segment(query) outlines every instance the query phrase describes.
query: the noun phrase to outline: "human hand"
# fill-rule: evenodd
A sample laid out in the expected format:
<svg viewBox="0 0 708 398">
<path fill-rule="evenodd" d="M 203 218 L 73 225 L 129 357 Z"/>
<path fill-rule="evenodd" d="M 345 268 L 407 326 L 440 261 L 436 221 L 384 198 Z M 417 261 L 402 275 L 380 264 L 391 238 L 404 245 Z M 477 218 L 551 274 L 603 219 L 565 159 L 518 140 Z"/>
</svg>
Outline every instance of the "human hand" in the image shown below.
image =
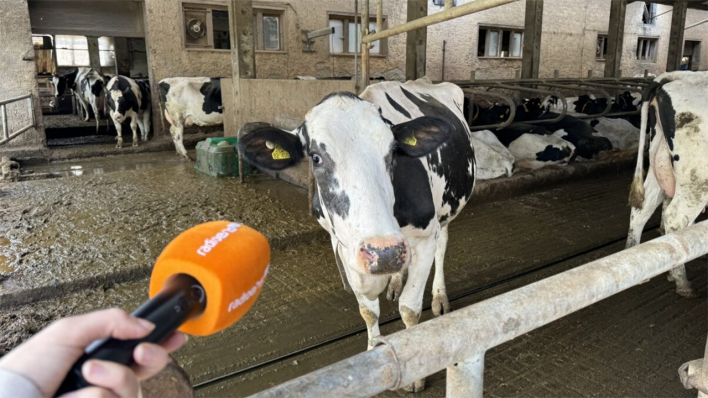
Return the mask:
<svg viewBox="0 0 708 398">
<path fill-rule="evenodd" d="M 144 338 L 153 330 L 155 325 L 147 321 L 133 317 L 120 309 L 109 309 L 58 320 L 4 356 L 0 360 L 0 368 L 19 374 L 34 382 L 40 389 L 44 397 L 52 397 L 59 387 L 73 365 L 83 354 L 86 347 L 95 340 L 111 337 L 123 340 Z M 135 364 L 132 369 L 113 362 L 97 360 L 87 361 L 82 368 L 83 377 L 94 386 L 63 395 L 63 398 L 104 397 L 136 398 L 139 392 L 139 381 L 152 377 L 163 369 L 170 361 L 169 354 L 182 346 L 187 340 L 186 335 L 176 332 L 161 344 L 142 343 L 135 348 L 133 355 Z"/>
</svg>

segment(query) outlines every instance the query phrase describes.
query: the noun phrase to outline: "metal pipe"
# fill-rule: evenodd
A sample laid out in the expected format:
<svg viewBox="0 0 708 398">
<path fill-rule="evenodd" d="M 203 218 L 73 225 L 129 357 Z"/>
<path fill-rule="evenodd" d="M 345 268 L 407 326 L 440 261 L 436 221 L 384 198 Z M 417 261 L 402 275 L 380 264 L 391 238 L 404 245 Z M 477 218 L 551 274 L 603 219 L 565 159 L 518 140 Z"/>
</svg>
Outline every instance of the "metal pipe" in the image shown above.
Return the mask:
<svg viewBox="0 0 708 398">
<path fill-rule="evenodd" d="M 484 355 L 480 355 L 463 361 L 447 368 L 446 387 L 446 398 L 483 398 Z"/>
<path fill-rule="evenodd" d="M 5 141 L 9 140 L 9 134 L 8 127 L 9 129 L 7 118 L 7 114 L 6 105 L 4 104 L 0 104 L 0 111 L 2 124 L 3 140 Z"/>
<path fill-rule="evenodd" d="M 28 103 L 28 109 L 30 117 L 31 127 L 35 127 L 36 125 L 36 121 L 34 107 L 34 100 L 31 94 L 29 94 Z"/>
<path fill-rule="evenodd" d="M 689 26 L 684 29 L 684 31 L 692 28 L 703 24 L 708 23 L 708 19 L 707 19 L 705 20 L 704 20 Z"/>
<path fill-rule="evenodd" d="M 446 40 L 443 40 L 442 55 L 442 73 L 441 80 L 444 81 L 445 79 L 445 66 L 446 46 Z"/>
<path fill-rule="evenodd" d="M 383 30 L 383 16 L 382 18 L 383 12 L 383 0 L 377 0 L 377 11 L 376 18 L 377 16 L 376 27 L 376 31 L 379 32 Z"/>
<path fill-rule="evenodd" d="M 597 118 L 602 117 L 606 115 L 611 111 L 612 105 L 612 97 L 607 91 L 600 88 L 596 90 L 602 93 L 600 94 L 606 99 L 607 103 L 605 110 L 599 114 L 591 115 L 575 115 L 574 117 L 581 119 L 590 118 Z M 553 83 L 542 82 L 540 85 L 548 87 L 578 91 L 586 91 L 579 88 L 561 84 Z"/>
<path fill-rule="evenodd" d="M 708 222 L 702 222 L 689 227 L 548 278 L 450 313 L 388 336 L 377 338 L 378 346 L 372 350 L 362 353 L 253 396 L 257 398 L 286 397 L 367 397 L 394 388 L 399 388 L 467 359 L 481 356 L 490 349 L 668 271 L 680 264 L 684 264 L 708 253 Z"/>
<path fill-rule="evenodd" d="M 555 118 L 551 119 L 541 120 L 524 121 L 523 124 L 548 124 L 560 122 L 566 116 L 568 108 L 567 101 L 563 95 L 557 92 L 545 90 L 529 88 L 511 85 L 503 84 L 497 84 L 488 86 L 491 88 L 498 88 L 516 91 L 541 94 L 546 95 L 553 96 L 561 100 L 563 107 L 560 114 Z"/>
<path fill-rule="evenodd" d="M 24 99 L 27 99 L 32 97 L 32 94 L 30 93 L 25 95 L 24 95 L 8 99 L 4 100 L 0 100 L 0 105 L 4 105 L 15 102 L 20 101 Z"/>
<path fill-rule="evenodd" d="M 512 124 L 515 117 L 516 111 L 516 104 L 511 97 L 502 94 L 476 90 L 467 89 L 463 89 L 463 92 L 468 94 L 495 97 L 506 101 L 510 108 L 510 114 L 508 119 L 504 122 L 500 124 L 487 125 L 475 126 L 471 124 L 469 126 L 470 130 L 476 130 L 495 129 L 499 130 L 507 127 Z M 470 98 L 470 109 L 474 106 Z"/>
<path fill-rule="evenodd" d="M 414 30 L 474 13 L 514 2 L 520 0 L 479 0 L 455 7 L 424 17 L 369 35 L 364 36 L 363 41 L 369 43 L 389 37 Z"/>
</svg>

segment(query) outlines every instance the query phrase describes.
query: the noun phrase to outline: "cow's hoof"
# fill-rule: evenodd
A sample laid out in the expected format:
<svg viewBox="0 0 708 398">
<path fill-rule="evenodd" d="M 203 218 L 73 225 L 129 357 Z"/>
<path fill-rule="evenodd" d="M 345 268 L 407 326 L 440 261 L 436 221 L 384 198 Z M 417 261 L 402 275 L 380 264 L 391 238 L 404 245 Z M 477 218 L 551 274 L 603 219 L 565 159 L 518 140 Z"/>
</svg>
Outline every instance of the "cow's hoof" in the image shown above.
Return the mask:
<svg viewBox="0 0 708 398">
<path fill-rule="evenodd" d="M 677 293 L 681 296 L 685 298 L 699 298 L 700 296 L 695 290 L 689 287 L 690 288 L 686 288 L 680 289 L 682 288 L 677 288 Z"/>
<path fill-rule="evenodd" d="M 432 305 L 432 309 L 433 313 L 436 317 L 450 312 L 450 308 L 449 301 L 447 296 L 444 292 L 442 293 L 435 293 L 433 298 Z"/>
<path fill-rule="evenodd" d="M 403 289 L 403 278 L 401 274 L 394 274 L 390 279 L 388 287 L 386 296 L 389 301 L 397 301 L 401 294 Z"/>
<path fill-rule="evenodd" d="M 121 149 L 122 148 L 122 144 L 120 143 L 119 142 L 116 146 L 116 148 Z"/>
<path fill-rule="evenodd" d="M 136 141 L 135 140 L 132 144 L 133 147 L 138 147 L 139 145 L 140 144 Z"/>
<path fill-rule="evenodd" d="M 425 388 L 425 379 L 421 379 L 403 388 L 405 391 L 413 393 L 422 392 Z"/>
</svg>

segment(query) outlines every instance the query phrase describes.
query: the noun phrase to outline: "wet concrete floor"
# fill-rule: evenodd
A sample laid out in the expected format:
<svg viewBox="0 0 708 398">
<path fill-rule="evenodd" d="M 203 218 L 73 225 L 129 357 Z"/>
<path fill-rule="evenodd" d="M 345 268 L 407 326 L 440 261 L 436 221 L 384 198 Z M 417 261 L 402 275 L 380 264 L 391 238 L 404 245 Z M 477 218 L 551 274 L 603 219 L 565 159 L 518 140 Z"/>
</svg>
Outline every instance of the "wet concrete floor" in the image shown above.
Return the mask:
<svg viewBox="0 0 708 398">
<path fill-rule="evenodd" d="M 328 238 L 306 214 L 306 192 L 262 176 L 243 186 L 233 179 L 217 180 L 194 173 L 193 164 L 164 160 L 153 154 L 103 159 L 90 166 L 82 162 L 83 176 L 0 185 L 0 232 L 0 250 L 6 269 L 0 271 L 0 353 L 5 352 L 57 317 L 109 306 L 133 310 L 147 297 L 146 277 L 157 254 L 177 233 L 197 223 L 220 218 L 239 220 L 262 231 L 274 244 L 272 269 L 258 302 L 238 324 L 214 336 L 193 339 L 175 356 L 191 377 L 199 396 L 245 396 L 366 349 L 366 339 L 355 298 L 342 290 Z M 473 204 L 451 225 L 446 267 L 449 296 L 473 295 L 452 304 L 454 309 L 537 278 L 622 249 L 630 211 L 625 205 L 631 173 L 615 173 L 599 178 L 582 180 L 516 198 Z M 526 348 L 514 351 L 516 340 L 489 353 L 488 369 L 499 367 L 486 381 L 490 396 L 545 396 L 549 394 L 513 393 L 507 388 L 521 363 L 530 363 L 532 383 L 550 383 L 558 376 L 543 373 L 546 365 L 537 358 L 547 356 L 551 363 L 584 368 L 584 379 L 560 383 L 552 396 L 578 395 L 566 388 L 582 382 L 609 397 L 620 387 L 618 381 L 630 382 L 621 375 L 605 381 L 601 372 L 608 370 L 592 358 L 593 351 L 607 343 L 599 332 L 618 324 L 619 330 L 636 329 L 636 334 L 628 334 L 622 347 L 649 347 L 650 341 L 635 324 L 624 325 L 622 317 L 605 315 L 606 304 L 599 303 L 589 321 L 595 333 L 584 347 L 589 349 L 571 357 L 545 353 L 543 343 L 564 337 L 568 330 L 554 324 L 534 333 L 551 333 L 545 339 L 520 338 Z M 636 289 L 654 286 L 651 294 L 664 299 L 661 315 L 677 311 L 694 314 L 706 307 L 702 300 L 679 300 L 663 277 Z M 685 361 L 700 357 L 705 340 L 706 322 L 696 322 L 681 342 L 669 339 L 674 329 L 661 328 L 660 338 L 688 349 L 674 353 Z M 395 304 L 381 301 L 385 334 L 401 329 Z M 679 396 L 676 387 L 666 384 L 666 390 L 647 389 L 658 385 L 649 383 L 644 391 L 657 392 L 635 396 Z M 444 379 L 432 377 L 431 388 L 423 397 L 443 396 Z M 155 161 L 156 167 L 121 170 L 121 165 Z M 625 358 L 636 366 L 654 362 L 645 356 Z M 661 367 L 665 380 L 681 362 Z M 629 309 L 642 304 L 631 296 L 624 296 Z M 585 339 L 575 328 L 572 341 Z M 70 174 L 74 163 L 61 166 Z M 515 357 L 494 354 L 515 351 Z M 599 327 L 606 318 L 616 323 Z M 93 172 L 102 167 L 102 175 Z"/>
</svg>

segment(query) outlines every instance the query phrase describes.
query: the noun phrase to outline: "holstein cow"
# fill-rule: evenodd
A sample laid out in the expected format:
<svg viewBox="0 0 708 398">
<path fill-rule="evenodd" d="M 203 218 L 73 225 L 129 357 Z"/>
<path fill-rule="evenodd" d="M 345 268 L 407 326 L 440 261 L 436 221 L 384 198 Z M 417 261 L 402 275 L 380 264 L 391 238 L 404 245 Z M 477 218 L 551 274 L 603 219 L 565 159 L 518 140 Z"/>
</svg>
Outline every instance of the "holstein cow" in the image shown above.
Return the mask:
<svg viewBox="0 0 708 398">
<path fill-rule="evenodd" d="M 96 130 L 98 133 L 101 115 L 103 114 L 102 110 L 105 103 L 105 92 L 106 82 L 104 77 L 93 69 L 90 69 L 86 74 L 82 76 L 77 85 L 80 89 L 78 95 L 82 97 L 86 103 L 88 103 L 93 111 L 96 123 Z M 88 112 L 85 113 L 88 119 Z"/>
<path fill-rule="evenodd" d="M 559 122 L 547 123 L 541 125 L 546 129 L 553 132 L 553 134 L 571 143 L 575 146 L 575 153 L 579 156 L 586 159 L 591 159 L 601 152 L 608 151 L 613 149 L 611 142 L 588 124 L 577 118 L 566 114 Z M 558 113 L 548 112 L 538 118 L 542 120 L 554 119 L 558 117 Z"/>
<path fill-rule="evenodd" d="M 148 82 L 144 81 L 136 81 L 130 78 L 118 75 L 112 78 L 107 85 L 107 93 L 106 97 L 110 115 L 117 131 L 117 147 L 121 148 L 123 143 L 122 132 L 122 123 L 128 119 L 131 121 L 130 126 L 133 133 L 133 137 L 132 146 L 138 146 L 139 142 L 137 132 L 138 125 L 140 129 L 143 141 L 147 141 L 151 123 L 151 105 L 150 88 Z"/>
<path fill-rule="evenodd" d="M 646 132 L 648 127 L 652 130 L 649 151 L 649 166 L 646 178 L 642 183 L 646 134 L 640 134 L 639 153 L 629 200 L 632 209 L 627 248 L 639 244 L 644 225 L 663 201 L 662 228 L 665 233 L 674 232 L 694 223 L 708 203 L 708 97 L 708 72 L 688 72 L 682 71 L 663 74 L 656 78 L 644 94 L 641 118 L 641 131 Z M 685 266 L 681 265 L 670 271 L 669 280 L 675 281 L 678 293 L 685 297 L 696 297 L 696 293 L 692 288 L 686 276 Z"/>
<path fill-rule="evenodd" d="M 550 164 L 569 164 L 575 159 L 575 146 L 571 143 L 562 139 L 553 134 L 542 126 L 530 125 L 521 123 L 517 124 L 516 123 L 508 127 L 494 132 L 494 133 L 502 144 L 507 147 L 515 159 L 515 169 L 537 169 Z"/>
<path fill-rule="evenodd" d="M 189 78 L 183 77 L 161 79 L 158 85 L 162 101 L 165 105 L 164 114 L 171 126 L 170 130 L 177 153 L 186 159 L 190 160 L 183 143 L 184 128 L 194 125 L 203 126 L 213 126 L 223 124 L 223 109 L 221 93 L 220 79 L 204 77 Z"/>
<path fill-rule="evenodd" d="M 494 133 L 489 130 L 481 130 L 477 131 L 472 131 L 470 136 L 473 147 L 475 150 L 475 158 L 477 162 L 477 169 L 476 180 L 482 180 L 492 179 L 504 176 L 509 177 L 513 174 L 515 158 L 511 153 L 508 148 L 501 143 Z"/>
<path fill-rule="evenodd" d="M 610 140 L 614 149 L 629 149 L 637 147 L 639 139 L 639 129 L 638 127 L 640 119 L 638 115 L 631 115 L 627 116 L 621 116 L 603 117 L 596 119 L 582 119 L 596 130 L 604 137 Z M 574 102 L 576 112 L 590 115 L 602 113 L 606 108 L 607 102 L 606 98 L 596 99 L 583 95 Z M 624 92 L 619 98 L 619 102 L 613 103 L 611 112 L 623 112 L 636 111 L 635 100 L 633 95 L 629 92 Z"/>
<path fill-rule="evenodd" d="M 89 121 L 90 115 L 88 111 L 89 107 L 87 98 L 82 89 L 82 83 L 87 76 L 91 76 L 94 77 L 94 74 L 100 75 L 91 68 L 81 67 L 75 71 L 63 76 L 53 75 L 52 81 L 55 88 L 55 98 L 63 95 L 68 88 L 76 98 L 83 112 L 84 121 Z"/>
<path fill-rule="evenodd" d="M 399 299 L 399 311 L 406 326 L 411 327 L 419 322 L 425 285 L 434 261 L 433 311 L 436 316 L 449 310 L 443 274 L 443 261 L 448 238 L 448 224 L 461 212 L 471 195 L 475 181 L 476 165 L 474 152 L 462 114 L 463 92 L 459 87 L 448 83 L 433 85 L 420 80 L 405 83 L 387 82 L 369 86 L 360 98 L 350 93 L 342 92 L 328 95 L 306 115 L 304 124 L 291 133 L 260 124 L 242 137 L 238 147 L 250 162 L 260 167 L 276 170 L 290 167 L 306 156 L 312 159 L 317 190 L 313 205 L 319 222 L 330 234 L 336 258 L 359 303 L 360 312 L 367 324 L 369 348 L 373 348 L 379 335 L 379 295 L 388 287 L 388 298 Z M 405 387 L 411 392 L 424 389 L 424 379 Z M 407 269 L 408 277 L 404 285 L 403 274 Z M 375 104 L 364 99 L 375 99 Z"/>
</svg>

